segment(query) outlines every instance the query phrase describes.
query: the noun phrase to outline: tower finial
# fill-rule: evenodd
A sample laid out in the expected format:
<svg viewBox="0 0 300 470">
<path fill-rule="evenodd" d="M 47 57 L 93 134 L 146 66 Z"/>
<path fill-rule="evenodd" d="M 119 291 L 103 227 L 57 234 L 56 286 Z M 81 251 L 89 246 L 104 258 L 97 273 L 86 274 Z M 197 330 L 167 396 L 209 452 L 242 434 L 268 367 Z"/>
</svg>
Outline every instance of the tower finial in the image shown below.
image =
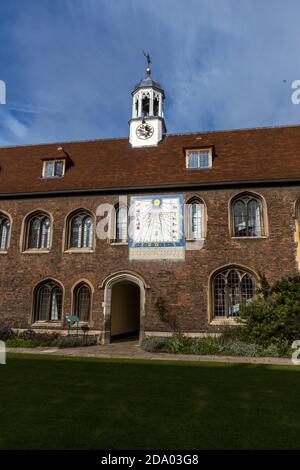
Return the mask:
<svg viewBox="0 0 300 470">
<path fill-rule="evenodd" d="M 152 63 L 149 53 L 148 53 L 144 50 L 143 49 L 143 53 L 146 58 L 148 66 L 147 65 L 146 71 L 147 75 L 151 75 L 151 71 L 150 64 Z"/>
</svg>

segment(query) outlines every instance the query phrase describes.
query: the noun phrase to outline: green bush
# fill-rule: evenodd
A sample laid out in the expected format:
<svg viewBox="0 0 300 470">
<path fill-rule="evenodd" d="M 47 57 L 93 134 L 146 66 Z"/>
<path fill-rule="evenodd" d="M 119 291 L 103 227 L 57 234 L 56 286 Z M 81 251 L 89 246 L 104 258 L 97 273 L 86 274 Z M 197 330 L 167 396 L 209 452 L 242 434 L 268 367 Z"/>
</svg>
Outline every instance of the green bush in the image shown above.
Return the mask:
<svg viewBox="0 0 300 470">
<path fill-rule="evenodd" d="M 225 336 L 206 337 L 201 339 L 189 338 L 179 335 L 175 335 L 167 340 L 163 350 L 169 352 L 183 354 L 206 355 L 221 355 L 234 356 L 257 357 L 289 357 L 291 354 L 291 349 L 288 341 L 277 342 L 276 344 L 270 344 L 265 348 L 261 345 L 244 341 L 239 338 L 233 338 L 231 334 L 229 339 Z"/>
<path fill-rule="evenodd" d="M 274 283 L 274 285 L 268 289 L 264 285 L 264 292 L 262 297 L 258 298 L 247 304 L 242 305 L 240 311 L 240 318 L 243 323 L 240 332 L 241 339 L 267 347 L 271 344 L 287 342 L 291 344 L 293 340 L 300 339 L 300 275 L 284 278 Z M 284 349 L 288 348 L 285 344 Z"/>
<path fill-rule="evenodd" d="M 226 347 L 226 353 L 229 355 L 240 356 L 244 356 L 255 357 L 259 356 L 263 348 L 259 345 L 254 343 L 247 343 L 238 339 L 234 339 L 236 340 L 231 340 L 227 342 Z"/>
<path fill-rule="evenodd" d="M 35 347 L 35 345 L 33 341 L 29 339 L 17 338 L 11 338 L 6 341 L 6 346 L 9 347 L 15 348 L 17 347 L 30 348 Z"/>
</svg>

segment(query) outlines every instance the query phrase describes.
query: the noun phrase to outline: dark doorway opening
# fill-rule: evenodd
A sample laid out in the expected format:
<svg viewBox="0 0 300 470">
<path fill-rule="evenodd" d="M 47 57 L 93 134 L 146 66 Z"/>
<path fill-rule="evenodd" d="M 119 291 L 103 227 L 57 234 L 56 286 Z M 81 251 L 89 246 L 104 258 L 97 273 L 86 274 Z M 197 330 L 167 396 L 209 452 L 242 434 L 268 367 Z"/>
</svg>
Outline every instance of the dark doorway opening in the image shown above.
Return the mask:
<svg viewBox="0 0 300 470">
<path fill-rule="evenodd" d="M 134 339 L 139 339 L 140 323 L 140 290 L 139 286 L 132 282 L 128 281 L 122 281 L 113 285 L 112 289 L 111 304 L 111 341 Z"/>
</svg>

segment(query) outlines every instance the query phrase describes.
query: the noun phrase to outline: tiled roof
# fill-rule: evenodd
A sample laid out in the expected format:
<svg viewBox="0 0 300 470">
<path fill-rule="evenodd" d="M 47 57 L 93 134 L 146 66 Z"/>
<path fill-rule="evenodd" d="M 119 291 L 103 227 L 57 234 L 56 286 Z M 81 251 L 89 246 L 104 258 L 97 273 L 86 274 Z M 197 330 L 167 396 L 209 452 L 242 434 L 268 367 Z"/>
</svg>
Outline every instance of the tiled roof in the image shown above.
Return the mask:
<svg viewBox="0 0 300 470">
<path fill-rule="evenodd" d="M 22 193 L 110 188 L 122 188 L 152 186 L 246 181 L 269 180 L 300 178 L 300 126 L 289 126 L 178 134 L 168 134 L 157 147 L 130 148 L 128 138 L 101 139 L 98 140 L 5 147 L 0 147 L 0 194 Z M 213 168 L 205 170 L 188 170 L 185 165 L 184 148 L 210 147 L 214 149 Z M 60 158 L 64 156 L 62 151 L 57 150 L 59 146 L 63 147 L 72 161 L 62 179 L 42 179 L 42 158 Z"/>
</svg>

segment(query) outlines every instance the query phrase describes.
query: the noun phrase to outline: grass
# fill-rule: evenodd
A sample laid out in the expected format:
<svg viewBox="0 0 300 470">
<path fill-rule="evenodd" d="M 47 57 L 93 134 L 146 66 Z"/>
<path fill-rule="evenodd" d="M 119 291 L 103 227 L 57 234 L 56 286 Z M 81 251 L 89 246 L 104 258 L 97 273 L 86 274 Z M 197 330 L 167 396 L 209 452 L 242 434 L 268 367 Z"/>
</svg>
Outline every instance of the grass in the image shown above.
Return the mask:
<svg viewBox="0 0 300 470">
<path fill-rule="evenodd" d="M 0 449 L 197 449 L 298 448 L 300 431 L 300 368 L 296 366 L 283 366 L 190 362 L 114 360 L 52 356 L 9 354 L 6 366 L 0 366 Z"/>
</svg>

